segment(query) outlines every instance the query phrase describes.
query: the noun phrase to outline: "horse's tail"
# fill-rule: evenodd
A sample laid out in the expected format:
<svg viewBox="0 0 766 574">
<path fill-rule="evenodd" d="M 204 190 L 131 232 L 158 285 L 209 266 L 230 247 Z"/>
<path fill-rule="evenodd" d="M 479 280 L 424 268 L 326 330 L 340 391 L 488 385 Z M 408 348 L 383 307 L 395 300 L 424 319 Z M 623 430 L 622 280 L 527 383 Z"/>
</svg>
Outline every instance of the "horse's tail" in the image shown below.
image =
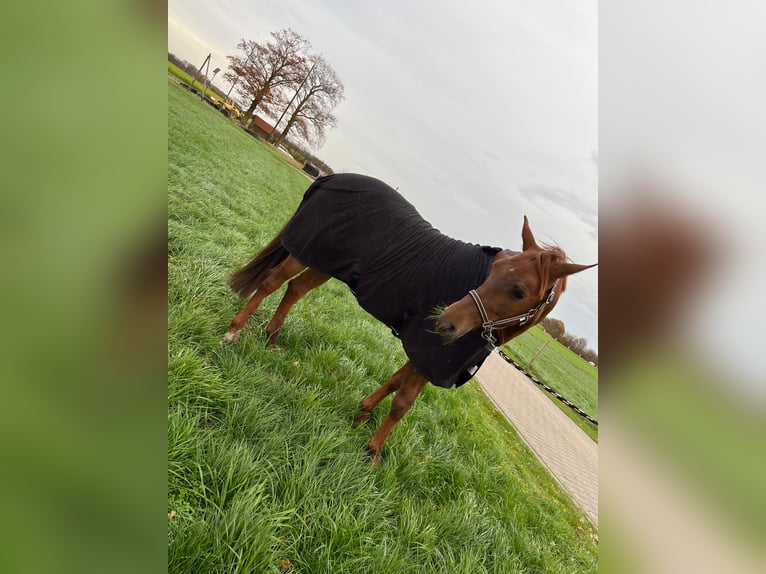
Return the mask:
<svg viewBox="0 0 766 574">
<path fill-rule="evenodd" d="M 245 298 L 256 290 L 260 285 L 269 271 L 281 263 L 289 256 L 289 252 L 282 246 L 281 240 L 284 229 L 273 238 L 271 242 L 243 267 L 231 275 L 228 282 L 231 289 L 242 298 Z"/>
</svg>

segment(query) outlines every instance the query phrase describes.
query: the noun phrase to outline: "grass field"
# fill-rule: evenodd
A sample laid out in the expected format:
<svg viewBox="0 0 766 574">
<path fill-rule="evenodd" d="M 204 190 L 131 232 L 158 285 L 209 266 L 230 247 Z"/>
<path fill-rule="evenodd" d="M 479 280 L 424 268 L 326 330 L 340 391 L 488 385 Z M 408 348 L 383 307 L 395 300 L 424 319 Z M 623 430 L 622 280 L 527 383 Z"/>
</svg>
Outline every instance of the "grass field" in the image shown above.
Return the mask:
<svg viewBox="0 0 766 574">
<path fill-rule="evenodd" d="M 182 89 L 168 84 L 168 250 L 168 511 L 176 513 L 168 525 L 168 571 L 182 573 L 254 572 L 337 573 L 578 573 L 598 570 L 594 529 L 472 381 L 456 391 L 427 387 L 387 443 L 379 469 L 369 466 L 364 447 L 391 401 L 386 399 L 364 427 L 351 426 L 359 401 L 406 361 L 400 346 L 387 328 L 360 310 L 346 286 L 333 280 L 310 294 L 294 308 L 281 333 L 280 350 L 266 349 L 263 331 L 282 293 L 269 297 L 235 346 L 221 346 L 219 340 L 242 303 L 226 287 L 226 277 L 273 237 L 295 208 L 310 181 L 273 150 Z"/>
<path fill-rule="evenodd" d="M 555 390 L 598 421 L 598 369 L 551 337 L 538 325 L 503 346 L 503 350 L 514 359 L 529 373 Z M 580 416 L 555 398 L 550 398 L 594 440 L 598 440 L 598 427 Z M 544 350 L 535 358 L 540 349 Z"/>
<path fill-rule="evenodd" d="M 192 78 L 193 77 L 168 60 L 168 73 L 186 84 L 192 85 Z M 195 80 L 193 83 L 193 87 L 202 93 L 204 89 L 204 83 Z M 207 89 L 208 95 L 215 95 L 209 84 Z"/>
</svg>

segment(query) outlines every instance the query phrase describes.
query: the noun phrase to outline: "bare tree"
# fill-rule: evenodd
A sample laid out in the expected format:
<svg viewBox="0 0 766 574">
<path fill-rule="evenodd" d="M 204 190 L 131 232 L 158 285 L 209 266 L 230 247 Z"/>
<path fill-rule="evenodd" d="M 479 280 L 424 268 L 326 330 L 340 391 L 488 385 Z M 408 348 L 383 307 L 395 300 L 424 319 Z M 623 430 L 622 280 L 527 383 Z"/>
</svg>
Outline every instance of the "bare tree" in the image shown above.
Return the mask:
<svg viewBox="0 0 766 574">
<path fill-rule="evenodd" d="M 242 78 L 242 83 L 237 85 L 237 91 L 242 97 L 251 102 L 242 119 L 243 126 L 250 120 L 259 106 L 268 112 L 277 90 L 287 84 L 295 85 L 305 61 L 305 53 L 310 47 L 310 43 L 300 35 L 289 29 L 285 29 L 271 33 L 272 41 L 265 44 L 243 39 L 237 47 L 241 54 L 228 57 L 231 70 L 224 75 L 229 82 L 235 82 Z"/>
<path fill-rule="evenodd" d="M 337 126 L 337 121 L 332 111 L 344 98 L 344 86 L 334 69 L 329 66 L 322 56 L 310 56 L 303 65 L 304 72 L 290 101 L 285 106 L 283 115 L 288 117 L 287 122 L 276 137 L 275 145 L 281 143 L 292 129 L 315 149 L 323 144 L 327 129 Z"/>
<path fill-rule="evenodd" d="M 578 355 L 582 355 L 587 348 L 587 340 L 582 337 L 572 337 L 568 348 Z"/>
</svg>

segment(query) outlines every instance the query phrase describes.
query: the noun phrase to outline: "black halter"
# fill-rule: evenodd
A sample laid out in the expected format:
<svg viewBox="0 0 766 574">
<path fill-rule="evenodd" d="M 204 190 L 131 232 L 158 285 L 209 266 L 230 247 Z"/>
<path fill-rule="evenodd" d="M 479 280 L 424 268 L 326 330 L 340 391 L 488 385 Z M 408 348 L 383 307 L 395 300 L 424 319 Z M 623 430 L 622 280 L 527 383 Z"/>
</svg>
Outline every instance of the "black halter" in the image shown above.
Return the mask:
<svg viewBox="0 0 766 574">
<path fill-rule="evenodd" d="M 516 324 L 521 326 L 529 321 L 544 307 L 552 301 L 555 293 L 555 287 L 558 282 L 558 279 L 549 290 L 544 299 L 537 305 L 524 314 L 504 319 L 493 321 L 490 320 L 483 304 L 476 290 L 469 291 L 469 294 L 473 299 L 479 311 L 482 321 L 482 338 L 493 346 L 497 346 L 497 339 L 493 336 L 493 331 L 500 327 Z"/>
</svg>

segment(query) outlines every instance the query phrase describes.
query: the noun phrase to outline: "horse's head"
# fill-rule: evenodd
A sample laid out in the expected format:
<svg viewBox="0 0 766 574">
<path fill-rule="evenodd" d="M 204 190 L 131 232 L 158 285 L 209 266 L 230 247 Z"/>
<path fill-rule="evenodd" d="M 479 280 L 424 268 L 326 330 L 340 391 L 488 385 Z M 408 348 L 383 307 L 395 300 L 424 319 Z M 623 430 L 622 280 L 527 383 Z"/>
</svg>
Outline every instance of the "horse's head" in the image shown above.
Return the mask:
<svg viewBox="0 0 766 574">
<path fill-rule="evenodd" d="M 436 320 L 436 331 L 446 343 L 451 343 L 474 329 L 483 328 L 483 337 L 494 344 L 499 343 L 493 333 L 498 332 L 500 345 L 543 319 L 555 305 L 566 284 L 566 277 L 595 265 L 580 265 L 569 263 L 563 251 L 559 247 L 539 246 L 536 242 L 525 215 L 522 232 L 523 248 L 521 252 L 506 250 L 500 252 L 494 258 L 489 275 L 483 284 L 446 308 Z"/>
</svg>

